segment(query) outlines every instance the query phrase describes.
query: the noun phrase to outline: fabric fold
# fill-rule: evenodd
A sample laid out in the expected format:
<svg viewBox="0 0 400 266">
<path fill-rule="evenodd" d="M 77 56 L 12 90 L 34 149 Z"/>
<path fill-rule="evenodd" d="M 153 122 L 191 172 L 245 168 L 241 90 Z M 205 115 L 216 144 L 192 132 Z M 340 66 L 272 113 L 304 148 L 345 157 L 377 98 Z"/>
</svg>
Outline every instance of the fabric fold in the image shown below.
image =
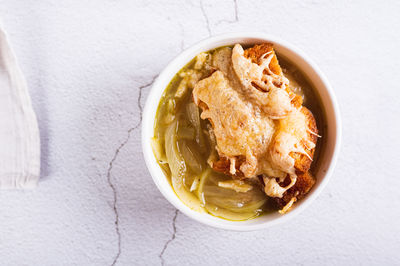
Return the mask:
<svg viewBox="0 0 400 266">
<path fill-rule="evenodd" d="M 38 126 L 36 116 L 33 110 L 25 79 L 19 67 L 15 56 L 9 44 L 6 34 L 0 24 L 0 189 L 25 188 L 33 188 L 37 185 L 40 173 L 40 140 Z"/>
</svg>

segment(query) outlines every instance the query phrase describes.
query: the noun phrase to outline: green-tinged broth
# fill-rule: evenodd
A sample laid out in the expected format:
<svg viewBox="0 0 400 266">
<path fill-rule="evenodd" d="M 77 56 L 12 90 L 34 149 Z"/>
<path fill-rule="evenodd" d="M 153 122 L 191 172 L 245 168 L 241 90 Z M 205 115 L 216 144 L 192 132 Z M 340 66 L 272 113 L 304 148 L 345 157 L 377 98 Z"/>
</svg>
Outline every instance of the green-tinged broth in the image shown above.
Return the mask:
<svg viewBox="0 0 400 266">
<path fill-rule="evenodd" d="M 200 119 L 201 110 L 192 102 L 192 92 L 195 81 L 204 78 L 211 74 L 210 57 L 214 50 L 205 53 L 207 57 L 201 56 L 204 63 L 201 69 L 195 58 L 177 73 L 164 92 L 160 101 L 155 122 L 153 144 L 153 149 L 160 166 L 166 175 L 178 197 L 190 208 L 200 212 L 206 212 L 225 219 L 238 221 L 250 219 L 266 213 L 278 210 L 269 198 L 265 195 L 260 186 L 252 181 L 234 181 L 233 189 L 229 187 L 233 181 L 231 177 L 214 171 L 208 164 L 208 160 L 212 161 L 218 157 L 215 147 L 215 140 L 209 130 L 211 126 L 208 121 Z M 304 77 L 285 61 L 283 67 L 286 68 L 285 74 L 296 87 L 295 92 L 305 96 L 305 106 L 309 106 L 308 102 L 317 102 L 310 85 Z M 189 79 L 188 75 L 196 77 L 194 81 Z M 311 108 L 312 111 L 316 110 L 316 108 Z"/>
</svg>

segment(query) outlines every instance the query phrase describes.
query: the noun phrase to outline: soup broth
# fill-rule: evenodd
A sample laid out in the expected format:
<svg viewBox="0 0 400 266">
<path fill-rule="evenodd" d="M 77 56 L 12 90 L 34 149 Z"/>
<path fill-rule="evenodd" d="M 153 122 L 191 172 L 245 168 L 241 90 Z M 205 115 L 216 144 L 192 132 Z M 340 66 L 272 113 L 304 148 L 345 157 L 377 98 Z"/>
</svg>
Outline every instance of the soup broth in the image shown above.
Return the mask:
<svg viewBox="0 0 400 266">
<path fill-rule="evenodd" d="M 250 219 L 266 213 L 278 210 L 275 204 L 266 196 L 261 187 L 255 180 L 233 180 L 232 177 L 215 171 L 211 168 L 209 162 L 218 157 L 215 138 L 209 121 L 200 118 L 201 109 L 192 102 L 192 90 L 197 81 L 210 76 L 213 70 L 211 64 L 212 54 L 223 47 L 200 54 L 178 72 L 165 90 L 160 101 L 156 117 L 154 128 L 153 149 L 159 164 L 178 197 L 190 208 L 200 212 L 206 212 L 212 215 L 226 219 L 238 221 Z M 286 59 L 279 57 L 284 74 L 289 79 L 290 88 L 297 94 L 303 97 L 305 106 L 311 110 L 320 129 L 320 134 L 323 135 L 322 118 L 323 113 L 319 103 L 318 97 L 304 75 L 292 64 Z M 315 155 L 318 159 L 319 143 L 318 143 Z"/>
</svg>

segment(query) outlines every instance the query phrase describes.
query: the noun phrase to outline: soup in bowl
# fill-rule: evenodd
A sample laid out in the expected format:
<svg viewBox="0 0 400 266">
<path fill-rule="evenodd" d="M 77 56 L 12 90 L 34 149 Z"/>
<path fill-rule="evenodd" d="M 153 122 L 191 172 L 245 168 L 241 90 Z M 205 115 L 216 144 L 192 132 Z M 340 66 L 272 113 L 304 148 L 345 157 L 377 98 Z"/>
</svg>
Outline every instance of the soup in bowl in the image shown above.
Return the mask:
<svg viewBox="0 0 400 266">
<path fill-rule="evenodd" d="M 289 44 L 263 34 L 229 34 L 208 39 L 186 50 L 166 67 L 155 82 L 149 95 L 143 115 L 142 142 L 146 163 L 157 186 L 166 198 L 183 213 L 199 221 L 215 227 L 237 230 L 249 230 L 260 229 L 291 217 L 300 211 L 313 200 L 322 189 L 330 175 L 336 160 L 340 139 L 340 121 L 336 102 L 329 84 L 317 67 L 301 52 Z"/>
</svg>

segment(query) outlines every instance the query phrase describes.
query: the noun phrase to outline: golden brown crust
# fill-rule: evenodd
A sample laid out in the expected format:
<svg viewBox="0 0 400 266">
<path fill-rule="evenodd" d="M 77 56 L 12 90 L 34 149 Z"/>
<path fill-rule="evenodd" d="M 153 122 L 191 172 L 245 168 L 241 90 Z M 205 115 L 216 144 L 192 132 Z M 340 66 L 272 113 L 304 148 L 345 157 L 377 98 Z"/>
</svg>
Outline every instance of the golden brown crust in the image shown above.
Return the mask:
<svg viewBox="0 0 400 266">
<path fill-rule="evenodd" d="M 298 200 L 304 197 L 314 185 L 315 181 L 309 171 L 312 162 L 309 158 L 313 158 L 315 148 L 311 149 L 307 148 L 307 142 L 309 141 L 316 144 L 318 131 L 315 119 L 312 113 L 306 107 L 302 107 L 303 101 L 302 97 L 296 94 L 287 86 L 285 89 L 291 98 L 291 102 L 296 109 L 300 109 L 301 113 L 305 115 L 308 129 L 316 134 L 308 132 L 307 137 L 308 139 L 303 141 L 303 146 L 309 157 L 301 153 L 293 153 L 289 154 L 295 159 L 295 165 L 297 180 L 294 186 L 284 193 L 282 198 L 274 198 L 274 200 L 281 209 L 294 197 Z M 273 52 L 274 54 L 269 66 L 270 70 L 275 74 L 279 75 L 283 75 L 283 72 L 280 66 L 272 44 L 265 43 L 263 44 L 259 44 L 245 50 L 244 56 L 251 59 L 253 63 L 259 63 L 259 59 L 266 53 Z M 220 157 L 218 161 L 214 162 L 212 167 L 214 170 L 231 176 L 235 179 L 240 179 L 245 177 L 239 169 L 242 162 L 239 158 L 236 162 L 236 174 L 232 175 L 230 172 L 230 160 L 224 157 Z M 290 181 L 289 176 L 279 185 L 284 186 L 289 185 Z M 204 106 L 200 106 L 204 110 Z"/>
<path fill-rule="evenodd" d="M 296 94 L 287 86 L 285 89 L 289 95 L 292 100 L 291 101 L 292 105 L 297 109 L 301 107 L 303 103 L 303 98 L 299 95 Z"/>
<path fill-rule="evenodd" d="M 310 174 L 309 170 L 312 162 L 309 157 L 301 153 L 293 153 L 289 154 L 295 159 L 295 166 L 297 178 L 295 185 L 288 190 L 284 193 L 282 198 L 274 198 L 274 200 L 277 204 L 280 209 L 282 208 L 291 201 L 294 196 L 296 201 L 302 199 L 309 191 L 315 183 L 314 177 Z M 303 106 L 300 111 L 306 116 L 307 126 L 310 131 L 307 135 L 308 140 L 316 145 L 318 131 L 315 119 L 310 110 Z M 305 149 L 311 158 L 313 158 L 315 148 L 311 149 Z M 289 185 L 290 181 L 289 175 L 280 185 L 285 186 Z M 303 144 L 305 148 L 307 144 L 304 140 Z M 315 134 L 310 133 L 314 132 Z"/>
<path fill-rule="evenodd" d="M 271 52 L 275 53 L 269 65 L 270 70 L 275 74 L 278 75 L 282 75 L 282 70 L 280 66 L 274 50 L 272 44 L 268 43 L 265 43 L 261 44 L 252 46 L 254 47 L 249 48 L 244 51 L 244 56 L 251 59 L 253 63 L 259 64 L 259 59 L 266 53 Z"/>
<path fill-rule="evenodd" d="M 310 168 L 312 161 L 310 158 L 312 159 L 314 154 L 315 148 L 311 149 L 309 149 L 308 150 L 306 141 L 303 141 L 303 146 L 305 147 L 305 151 L 308 153 L 309 157 L 304 154 L 300 153 L 290 153 L 290 156 L 294 158 L 295 160 L 295 164 L 294 166 L 298 172 L 304 173 L 308 171 Z M 306 116 L 307 124 L 307 126 L 310 131 L 316 133 L 314 134 L 308 132 L 307 136 L 309 141 L 315 144 L 316 144 L 317 140 L 317 136 L 315 134 L 319 133 L 318 132 L 318 131 L 315 119 L 310 110 L 309 111 L 306 107 L 302 107 L 300 111 Z"/>
<path fill-rule="evenodd" d="M 250 48 L 246 49 L 244 53 L 245 57 L 249 58 L 255 63 L 259 63 L 259 59 L 266 53 L 271 52 L 275 53 L 269 66 L 272 72 L 278 75 L 282 75 L 283 73 L 276 55 L 272 44 L 268 43 L 256 45 Z M 295 168 L 299 171 L 303 173 L 308 171 L 311 165 L 312 161 L 306 155 L 299 153 L 291 153 L 291 155 L 295 160 Z M 214 162 L 213 166 L 214 170 L 230 175 L 229 170 L 230 163 L 228 159 L 221 157 L 219 161 Z M 307 118 L 308 124 L 309 129 L 316 133 L 317 133 L 317 129 L 315 120 L 311 112 L 306 108 L 302 106 L 301 111 Z M 296 94 L 287 86 L 285 89 L 291 97 L 293 101 L 291 101 L 295 108 L 300 108 L 303 102 L 302 97 Z M 309 133 L 309 140 L 315 143 L 317 138 L 314 134 Z M 237 163 L 236 166 L 238 174 L 235 174 L 239 177 L 243 177 L 243 175 L 239 169 L 240 163 Z M 307 150 L 310 157 L 313 158 L 314 150 Z"/>
<path fill-rule="evenodd" d="M 307 141 L 303 140 L 303 145 L 310 158 L 302 153 L 289 153 L 295 160 L 295 166 L 297 178 L 295 185 L 288 190 L 284 193 L 282 198 L 274 198 L 274 200 L 277 204 L 280 209 L 282 208 L 291 201 L 294 196 L 296 201 L 301 199 L 307 194 L 314 184 L 315 180 L 309 171 L 314 153 L 315 148 L 307 149 Z M 307 135 L 307 140 L 315 144 L 316 144 L 317 140 L 317 135 L 318 131 L 315 119 L 310 110 L 303 106 L 300 111 L 305 115 L 309 131 Z M 289 185 L 290 181 L 289 174 L 283 183 L 279 183 L 283 187 Z"/>
<path fill-rule="evenodd" d="M 302 199 L 308 193 L 315 183 L 315 179 L 314 178 L 309 172 L 304 172 L 306 173 L 301 173 L 297 174 L 297 180 L 294 186 L 284 193 L 282 198 L 274 198 L 274 200 L 280 209 L 284 207 L 293 197 L 296 197 L 296 201 Z M 290 183 L 290 181 L 288 177 L 283 184 L 280 185 L 288 185 L 285 183 Z"/>
<path fill-rule="evenodd" d="M 274 74 L 281 75 L 283 73 L 273 48 L 273 45 L 269 43 L 264 43 L 262 44 L 252 46 L 254 47 L 249 48 L 244 51 L 244 56 L 251 59 L 253 63 L 259 64 L 259 60 L 265 53 L 273 51 L 274 55 L 271 61 L 269 67 Z M 220 156 L 219 160 L 213 163 L 213 170 L 232 176 L 230 173 L 230 161 L 226 158 Z M 238 161 L 236 164 L 237 174 L 232 177 L 241 178 L 244 177 L 243 173 L 239 170 L 240 164 Z M 288 87 L 287 90 L 291 91 Z M 298 101 L 297 97 L 295 101 Z"/>
<path fill-rule="evenodd" d="M 275 74 L 278 75 L 282 75 L 283 73 L 282 69 L 277 58 L 275 51 L 272 44 L 268 43 L 263 43 L 265 44 L 259 44 L 245 50 L 244 52 L 244 56 L 251 59 L 253 63 L 259 64 L 259 59 L 265 54 L 271 51 L 274 55 L 269 65 L 270 70 Z M 295 108 L 299 108 L 302 105 L 303 101 L 302 97 L 296 94 L 287 86 L 285 89 L 289 95 L 292 99 L 291 103 L 292 103 Z"/>
<path fill-rule="evenodd" d="M 233 176 L 230 172 L 230 162 L 228 158 L 221 156 L 218 161 L 214 162 L 213 163 L 212 168 L 216 171 L 222 173 L 226 175 L 231 176 L 235 179 L 243 179 L 244 177 L 243 173 L 241 172 L 239 168 L 241 164 L 242 164 L 244 160 L 240 158 L 239 157 L 238 161 L 235 166 L 236 170 L 236 172 Z"/>
</svg>

